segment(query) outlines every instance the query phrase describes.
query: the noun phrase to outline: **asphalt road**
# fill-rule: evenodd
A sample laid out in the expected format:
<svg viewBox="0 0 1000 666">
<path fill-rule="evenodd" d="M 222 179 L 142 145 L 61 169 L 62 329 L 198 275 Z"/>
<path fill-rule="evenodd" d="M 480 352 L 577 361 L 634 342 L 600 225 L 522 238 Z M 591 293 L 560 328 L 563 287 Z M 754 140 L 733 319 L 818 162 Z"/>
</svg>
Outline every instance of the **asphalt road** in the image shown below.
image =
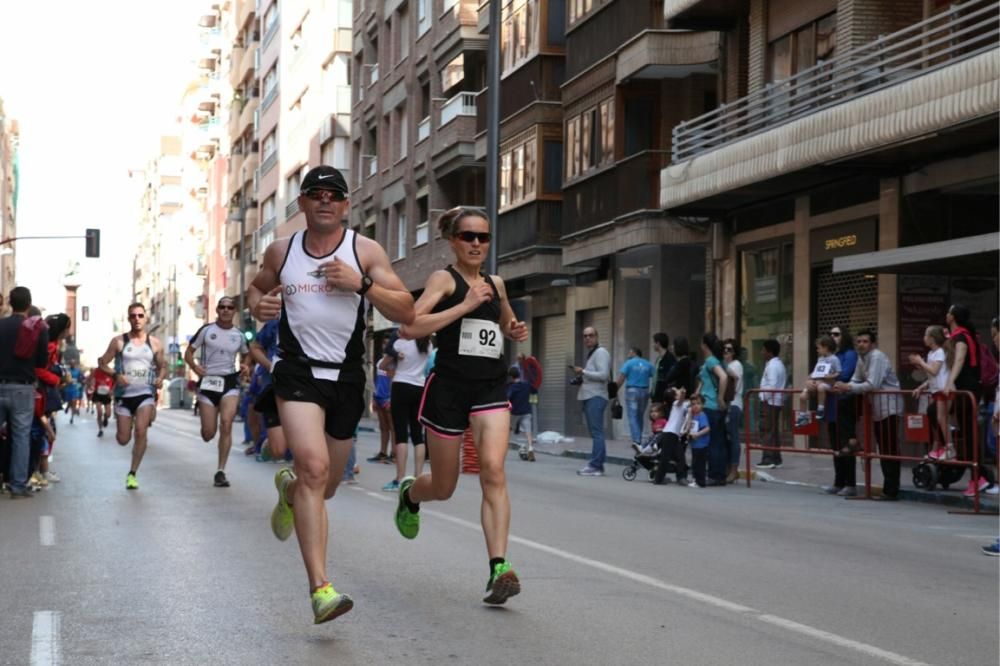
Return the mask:
<svg viewBox="0 0 1000 666">
<path fill-rule="evenodd" d="M 326 625 L 312 626 L 307 583 L 294 538 L 281 544 L 270 533 L 268 517 L 275 500 L 272 478 L 277 465 L 253 462 L 235 447 L 229 467 L 230 489 L 212 487 L 216 447 L 197 438 L 197 422 L 188 412 L 163 411 L 151 431 L 150 448 L 139 474 L 140 491 L 124 490 L 130 452 L 107 435 L 98 441 L 93 420 L 63 424 L 53 466 L 64 480 L 28 501 L 0 500 L 0 663 L 317 664 L 996 664 L 998 659 L 998 562 L 978 550 L 997 533 L 997 517 L 954 516 L 932 505 L 849 501 L 774 483 L 701 490 L 623 481 L 616 466 L 607 478 L 577 478 L 578 461 L 545 456 L 529 464 L 510 454 L 507 470 L 513 507 L 510 559 L 522 579 L 523 593 L 498 609 L 481 604 L 487 572 L 476 477 L 465 475 L 450 502 L 423 505 L 421 535 L 411 543 L 397 535 L 393 522 L 394 496 L 378 489 L 393 476 L 390 467 L 361 462 L 360 485 L 341 488 L 331 502 L 330 571 L 335 586 L 355 597 L 355 610 Z M 376 451 L 375 435 L 360 436 L 359 459 Z"/>
</svg>

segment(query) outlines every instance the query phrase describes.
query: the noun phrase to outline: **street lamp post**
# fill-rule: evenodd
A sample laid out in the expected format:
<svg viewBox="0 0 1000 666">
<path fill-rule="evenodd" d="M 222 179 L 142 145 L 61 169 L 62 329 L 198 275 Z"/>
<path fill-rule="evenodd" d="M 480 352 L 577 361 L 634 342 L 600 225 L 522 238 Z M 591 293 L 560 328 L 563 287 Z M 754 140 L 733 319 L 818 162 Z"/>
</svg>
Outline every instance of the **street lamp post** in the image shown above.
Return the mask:
<svg viewBox="0 0 1000 666">
<path fill-rule="evenodd" d="M 500 41 L 499 37 L 501 21 L 500 0 L 491 0 L 489 4 L 490 18 L 488 40 L 487 67 L 488 88 L 487 99 L 487 156 L 485 194 L 487 215 L 492 224 L 493 240 L 488 247 L 488 273 L 497 274 L 497 250 L 499 234 L 498 213 L 498 191 L 500 87 Z"/>
</svg>

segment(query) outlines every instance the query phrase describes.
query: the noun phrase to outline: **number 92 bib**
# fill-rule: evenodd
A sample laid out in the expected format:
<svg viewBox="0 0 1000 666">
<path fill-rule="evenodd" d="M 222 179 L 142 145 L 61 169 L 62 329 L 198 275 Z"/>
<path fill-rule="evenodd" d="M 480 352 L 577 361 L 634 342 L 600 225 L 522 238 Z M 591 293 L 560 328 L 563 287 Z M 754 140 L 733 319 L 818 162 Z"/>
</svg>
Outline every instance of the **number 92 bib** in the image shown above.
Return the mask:
<svg viewBox="0 0 1000 666">
<path fill-rule="evenodd" d="M 461 323 L 458 353 L 463 356 L 473 356 L 497 359 L 502 356 L 502 347 L 501 332 L 498 323 L 488 320 L 464 318 Z"/>
</svg>

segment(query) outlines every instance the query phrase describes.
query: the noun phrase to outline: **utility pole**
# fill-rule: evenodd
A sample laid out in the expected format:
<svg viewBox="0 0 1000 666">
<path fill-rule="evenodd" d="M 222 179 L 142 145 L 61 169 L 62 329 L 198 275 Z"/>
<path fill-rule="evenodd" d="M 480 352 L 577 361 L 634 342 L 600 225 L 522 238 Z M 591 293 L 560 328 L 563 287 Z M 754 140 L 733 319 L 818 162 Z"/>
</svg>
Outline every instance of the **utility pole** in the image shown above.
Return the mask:
<svg viewBox="0 0 1000 666">
<path fill-rule="evenodd" d="M 497 274 L 497 250 L 499 237 L 498 208 L 499 127 L 500 103 L 500 52 L 501 6 L 500 0 L 489 0 L 489 23 L 487 65 L 488 92 L 487 97 L 487 146 L 486 185 L 485 190 L 487 215 L 491 223 L 492 241 L 489 246 L 488 257 L 488 273 Z"/>
<path fill-rule="evenodd" d="M 245 283 L 246 253 L 245 242 L 246 214 L 247 209 L 246 200 L 245 167 L 241 167 L 241 182 L 244 184 L 240 191 L 240 201 L 239 216 L 240 228 L 239 263 L 240 267 L 239 278 L 239 307 L 238 311 L 239 315 L 239 320 L 238 324 L 241 329 L 246 319 L 245 310 L 245 296 L 246 290 Z"/>
</svg>

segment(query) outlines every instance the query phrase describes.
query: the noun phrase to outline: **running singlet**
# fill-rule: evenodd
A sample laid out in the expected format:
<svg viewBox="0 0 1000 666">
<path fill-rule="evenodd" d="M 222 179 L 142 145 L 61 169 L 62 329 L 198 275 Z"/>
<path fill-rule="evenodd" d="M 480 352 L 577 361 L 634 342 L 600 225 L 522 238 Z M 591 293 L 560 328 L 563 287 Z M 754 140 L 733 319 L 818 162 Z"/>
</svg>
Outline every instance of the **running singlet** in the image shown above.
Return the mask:
<svg viewBox="0 0 1000 666">
<path fill-rule="evenodd" d="M 111 395 L 114 387 L 114 379 L 98 368 L 94 370 L 93 378 L 94 382 L 94 395 Z"/>
<path fill-rule="evenodd" d="M 116 355 L 115 366 L 116 373 L 123 375 L 128 383 L 125 387 L 121 387 L 119 397 L 125 398 L 145 395 L 154 396 L 153 385 L 156 377 L 155 364 L 155 356 L 147 333 L 144 343 L 138 344 L 130 339 L 127 333 L 123 335 L 123 349 Z"/>
<path fill-rule="evenodd" d="M 294 233 L 290 240 L 286 256 L 278 274 L 280 284 L 284 286 L 283 300 L 278 329 L 278 350 L 273 367 L 286 364 L 309 370 L 313 378 L 364 384 L 365 378 L 363 363 L 366 301 L 361 295 L 329 286 L 319 270 L 321 264 L 332 262 L 335 256 L 359 273 L 363 272 L 357 255 L 355 231 L 345 229 L 341 242 L 333 252 L 323 257 L 310 256 L 305 247 L 306 231 Z"/>
<path fill-rule="evenodd" d="M 190 344 L 195 350 L 200 350 L 199 363 L 206 372 L 206 376 L 202 379 L 201 386 L 203 390 L 223 391 L 224 386 L 223 377 L 237 373 L 236 366 L 238 354 L 248 354 L 247 342 L 241 331 L 235 327 L 223 328 L 213 322 L 202 326 L 191 340 Z"/>
<path fill-rule="evenodd" d="M 498 290 L 490 277 L 486 276 L 486 280 L 492 289 L 494 297 L 489 301 L 481 304 L 472 312 L 440 329 L 437 333 L 437 350 L 434 372 L 444 377 L 479 380 L 497 380 L 506 377 L 507 367 L 503 357 L 503 339 L 499 325 L 501 308 Z M 455 283 L 455 290 L 453 294 L 441 300 L 431 312 L 441 312 L 463 302 L 469 289 L 465 280 L 450 264 L 446 269 L 452 276 Z"/>
</svg>

